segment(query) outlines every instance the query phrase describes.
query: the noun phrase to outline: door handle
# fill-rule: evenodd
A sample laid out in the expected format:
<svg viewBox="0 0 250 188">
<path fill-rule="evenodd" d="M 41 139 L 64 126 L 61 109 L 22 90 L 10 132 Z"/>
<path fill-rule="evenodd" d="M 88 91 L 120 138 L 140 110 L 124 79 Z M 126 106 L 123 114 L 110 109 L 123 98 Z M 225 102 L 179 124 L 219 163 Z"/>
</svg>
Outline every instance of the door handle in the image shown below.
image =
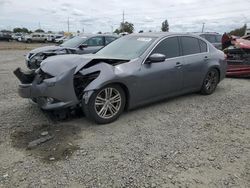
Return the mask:
<svg viewBox="0 0 250 188">
<path fill-rule="evenodd" d="M 180 68 L 183 66 L 180 62 L 177 62 L 175 66 L 175 67 Z"/>
</svg>

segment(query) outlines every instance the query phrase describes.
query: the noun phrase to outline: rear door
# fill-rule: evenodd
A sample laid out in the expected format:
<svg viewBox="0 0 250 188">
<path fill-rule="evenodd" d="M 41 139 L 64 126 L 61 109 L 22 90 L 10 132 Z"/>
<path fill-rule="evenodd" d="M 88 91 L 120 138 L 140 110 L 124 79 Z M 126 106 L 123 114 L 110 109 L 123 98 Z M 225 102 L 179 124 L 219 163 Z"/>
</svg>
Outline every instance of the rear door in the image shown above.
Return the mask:
<svg viewBox="0 0 250 188">
<path fill-rule="evenodd" d="M 208 48 L 206 42 L 197 38 L 188 36 L 181 36 L 180 39 L 182 50 L 182 54 L 184 58 L 183 75 L 183 90 L 186 91 L 196 89 L 200 87 L 202 82 L 203 82 L 204 73 L 206 70 L 206 66 L 205 64 L 207 60 L 208 62 L 209 57 L 208 52 Z"/>
<path fill-rule="evenodd" d="M 150 55 L 157 53 L 166 55 L 166 61 L 158 63 L 142 64 L 142 68 L 140 78 L 139 91 L 141 94 L 140 96 L 144 101 L 153 99 L 158 98 L 176 93 L 180 91 L 182 86 L 182 69 L 183 59 L 180 55 L 180 49 L 179 44 L 178 37 L 169 37 L 160 42 L 154 49 Z"/>
</svg>

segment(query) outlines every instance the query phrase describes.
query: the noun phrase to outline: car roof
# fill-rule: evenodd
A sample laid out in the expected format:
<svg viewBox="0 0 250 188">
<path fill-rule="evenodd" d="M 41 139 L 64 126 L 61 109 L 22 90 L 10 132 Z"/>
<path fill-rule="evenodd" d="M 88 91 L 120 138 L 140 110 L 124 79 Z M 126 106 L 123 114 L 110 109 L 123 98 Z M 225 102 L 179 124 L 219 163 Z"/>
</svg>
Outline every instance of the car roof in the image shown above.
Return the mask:
<svg viewBox="0 0 250 188">
<path fill-rule="evenodd" d="M 148 32 L 146 33 L 139 33 L 127 35 L 128 37 L 131 36 L 146 37 L 150 37 L 161 38 L 169 36 L 173 36 L 177 35 L 181 36 L 181 35 L 185 36 L 189 35 L 187 36 L 200 37 L 191 33 L 185 33 L 169 32 Z"/>
<path fill-rule="evenodd" d="M 198 35 L 205 35 L 203 34 L 207 35 L 205 34 L 212 35 L 221 35 L 221 34 L 214 32 L 195 32 L 191 34 Z"/>
<path fill-rule="evenodd" d="M 86 38 L 92 37 L 100 36 L 113 37 L 118 38 L 119 36 L 111 34 L 83 34 L 78 36 L 83 38 L 88 37 Z"/>
</svg>

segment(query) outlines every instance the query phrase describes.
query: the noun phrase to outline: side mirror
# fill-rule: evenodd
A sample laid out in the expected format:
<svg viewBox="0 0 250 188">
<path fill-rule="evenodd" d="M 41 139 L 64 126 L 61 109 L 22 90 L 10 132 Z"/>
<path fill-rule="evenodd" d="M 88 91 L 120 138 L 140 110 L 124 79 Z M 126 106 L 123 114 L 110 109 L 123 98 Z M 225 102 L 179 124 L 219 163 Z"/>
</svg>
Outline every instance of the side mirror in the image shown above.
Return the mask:
<svg viewBox="0 0 250 188">
<path fill-rule="evenodd" d="M 163 54 L 155 53 L 151 55 L 150 55 L 147 60 L 146 62 L 149 63 L 155 63 L 164 62 L 166 58 L 167 57 Z"/>
<path fill-rule="evenodd" d="M 87 48 L 89 46 L 86 44 L 82 44 L 78 47 L 81 49 Z"/>
</svg>

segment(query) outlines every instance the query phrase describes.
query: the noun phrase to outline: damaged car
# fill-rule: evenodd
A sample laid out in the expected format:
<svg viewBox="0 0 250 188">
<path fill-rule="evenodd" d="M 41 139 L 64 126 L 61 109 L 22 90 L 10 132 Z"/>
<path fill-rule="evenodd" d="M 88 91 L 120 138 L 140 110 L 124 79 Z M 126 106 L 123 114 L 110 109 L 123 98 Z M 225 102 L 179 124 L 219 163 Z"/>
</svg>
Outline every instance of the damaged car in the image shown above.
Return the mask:
<svg viewBox="0 0 250 188">
<path fill-rule="evenodd" d="M 60 45 L 54 46 L 48 46 L 37 48 L 29 52 L 26 56 L 26 64 L 29 69 L 36 69 L 40 67 L 40 63 L 45 59 L 48 57 L 57 55 L 74 54 L 85 54 L 94 53 L 105 46 L 118 38 L 117 36 L 113 35 L 108 35 L 104 34 L 104 35 L 97 34 L 95 35 L 91 34 L 89 35 L 77 36 L 73 38 L 68 40 Z"/>
<path fill-rule="evenodd" d="M 228 66 L 227 75 L 229 77 L 250 77 L 250 40 L 244 37 L 240 38 L 232 36 L 231 38 L 230 36 L 231 41 L 230 46 L 225 49 L 224 50 L 225 55 L 226 53 Z"/>
<path fill-rule="evenodd" d="M 73 54 L 69 55 L 49 57 L 42 62 L 40 68 L 36 70 L 25 72 L 19 68 L 13 72 L 21 82 L 18 91 L 20 96 L 24 98 L 29 98 L 36 102 L 38 106 L 45 110 L 72 109 L 81 107 L 86 117 L 100 124 L 110 123 L 116 120 L 124 110 L 135 108 L 144 104 L 187 93 L 196 92 L 206 95 L 212 94 L 215 90 L 218 84 L 225 76 L 227 65 L 225 59 L 224 53 L 218 50 L 211 44 L 201 37 L 188 34 L 166 33 L 145 33 L 141 34 L 131 34 L 118 39 L 102 49 L 95 54 L 81 55 L 77 55 Z"/>
</svg>

